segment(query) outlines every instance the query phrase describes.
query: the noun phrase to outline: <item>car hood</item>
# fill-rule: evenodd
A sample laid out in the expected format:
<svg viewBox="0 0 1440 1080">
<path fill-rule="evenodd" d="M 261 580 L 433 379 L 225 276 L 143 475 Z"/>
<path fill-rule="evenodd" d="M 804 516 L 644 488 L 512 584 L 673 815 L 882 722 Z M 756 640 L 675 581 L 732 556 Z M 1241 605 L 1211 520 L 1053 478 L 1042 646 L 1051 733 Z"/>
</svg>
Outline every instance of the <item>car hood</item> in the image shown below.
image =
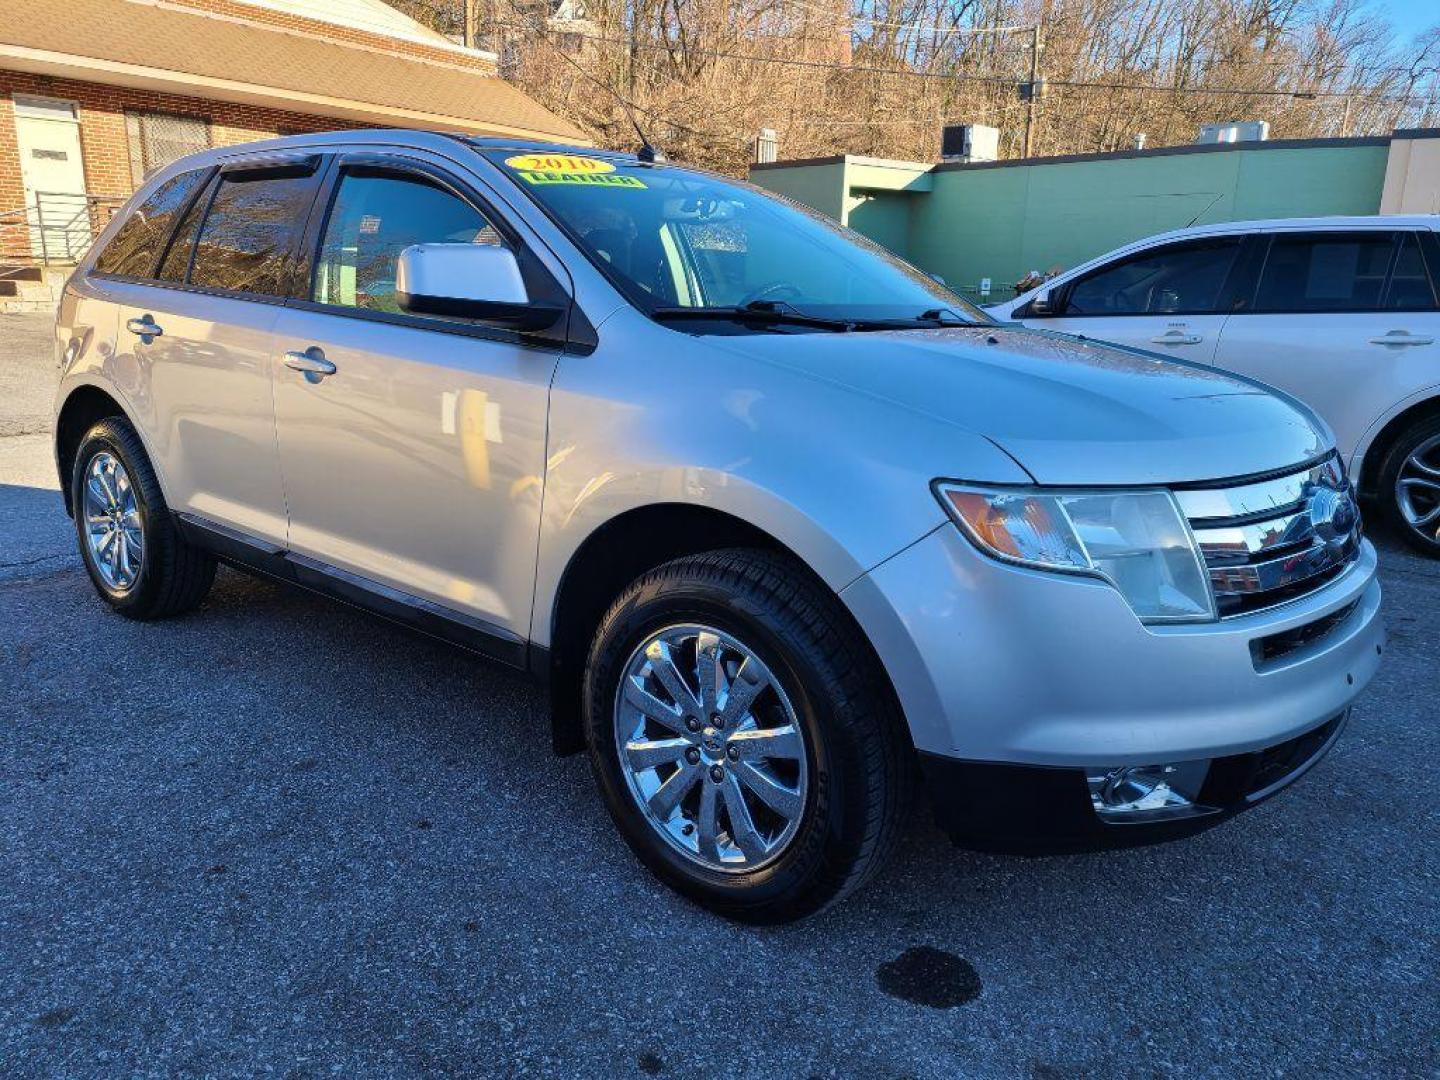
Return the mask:
<svg viewBox="0 0 1440 1080">
<path fill-rule="evenodd" d="M 1327 429 L 1303 405 L 1265 386 L 1212 368 L 1058 334 L 1011 327 L 985 326 L 915 331 L 795 334 L 771 333 L 709 339 L 713 342 L 951 423 L 996 442 L 1040 483 L 1066 485 L 1163 484 L 1235 477 L 1286 468 L 1317 457 L 1332 445 Z"/>
</svg>

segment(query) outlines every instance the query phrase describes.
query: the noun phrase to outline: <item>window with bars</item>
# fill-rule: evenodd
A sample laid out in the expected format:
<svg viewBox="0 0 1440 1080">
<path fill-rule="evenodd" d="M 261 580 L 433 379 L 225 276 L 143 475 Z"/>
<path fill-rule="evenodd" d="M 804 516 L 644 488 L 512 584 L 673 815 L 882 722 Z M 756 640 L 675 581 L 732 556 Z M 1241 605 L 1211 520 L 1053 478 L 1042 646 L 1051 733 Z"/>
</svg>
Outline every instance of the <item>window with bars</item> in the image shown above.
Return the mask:
<svg viewBox="0 0 1440 1080">
<path fill-rule="evenodd" d="M 209 148 L 211 144 L 209 124 L 206 120 L 166 113 L 127 111 L 126 118 L 133 183 L 138 187 L 149 176 L 159 169 L 189 154 Z"/>
</svg>

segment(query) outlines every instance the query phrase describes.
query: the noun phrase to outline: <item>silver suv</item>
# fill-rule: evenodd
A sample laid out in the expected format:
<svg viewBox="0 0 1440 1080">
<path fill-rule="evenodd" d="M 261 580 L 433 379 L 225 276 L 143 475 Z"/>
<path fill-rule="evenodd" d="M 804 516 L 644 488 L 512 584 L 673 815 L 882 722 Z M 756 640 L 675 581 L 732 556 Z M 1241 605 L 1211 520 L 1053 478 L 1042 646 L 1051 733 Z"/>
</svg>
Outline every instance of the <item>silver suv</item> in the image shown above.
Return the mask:
<svg viewBox="0 0 1440 1080">
<path fill-rule="evenodd" d="M 136 620 L 180 614 L 203 601 L 219 561 L 329 594 L 538 676 L 550 685 L 555 749 L 588 751 L 605 804 L 636 855 L 670 885 L 727 916 L 758 922 L 798 918 L 836 901 L 871 876 L 895 843 L 921 778 L 942 825 L 964 844 L 1036 850 L 1137 842 L 1199 830 L 1255 803 L 1298 777 L 1332 745 L 1383 648 L 1375 558 L 1328 430 L 1304 407 L 1237 376 L 1132 350 L 997 324 L 938 283 L 809 210 L 720 177 L 624 154 L 380 130 L 302 137 L 199 154 L 154 175 L 74 274 L 58 315 L 57 462 L 87 570 L 104 601 Z"/>
</svg>

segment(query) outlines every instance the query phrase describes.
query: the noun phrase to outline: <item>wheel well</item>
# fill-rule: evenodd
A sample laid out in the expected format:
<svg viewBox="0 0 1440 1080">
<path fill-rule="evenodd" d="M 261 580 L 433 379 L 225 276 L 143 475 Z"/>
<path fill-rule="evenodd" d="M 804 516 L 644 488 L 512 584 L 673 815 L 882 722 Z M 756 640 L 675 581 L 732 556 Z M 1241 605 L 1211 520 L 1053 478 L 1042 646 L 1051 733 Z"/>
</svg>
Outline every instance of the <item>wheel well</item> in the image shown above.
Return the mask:
<svg viewBox="0 0 1440 1080">
<path fill-rule="evenodd" d="M 124 410 L 114 398 L 100 389 L 89 386 L 78 387 L 66 400 L 57 419 L 55 435 L 59 478 L 66 512 L 73 516 L 71 501 L 71 477 L 79 445 L 86 432 L 98 421 L 114 416 L 125 416 Z"/>
<path fill-rule="evenodd" d="M 1361 495 L 1373 498 L 1377 492 L 1378 475 L 1381 463 L 1395 440 L 1405 429 L 1422 419 L 1440 415 L 1440 397 L 1425 399 L 1411 406 L 1387 422 L 1371 443 L 1364 456 L 1361 479 Z"/>
<path fill-rule="evenodd" d="M 557 754 L 571 754 L 585 749 L 581 712 L 584 665 L 597 627 L 612 602 L 635 578 L 672 559 L 725 548 L 754 547 L 793 558 L 799 573 L 811 573 L 807 563 L 777 539 L 757 527 L 721 511 L 681 504 L 660 504 L 626 512 L 595 531 L 573 556 L 562 577 L 553 612 L 549 674 L 553 745 Z M 858 624 L 854 629 L 870 653 L 898 717 L 904 713 L 884 667 Z"/>
</svg>

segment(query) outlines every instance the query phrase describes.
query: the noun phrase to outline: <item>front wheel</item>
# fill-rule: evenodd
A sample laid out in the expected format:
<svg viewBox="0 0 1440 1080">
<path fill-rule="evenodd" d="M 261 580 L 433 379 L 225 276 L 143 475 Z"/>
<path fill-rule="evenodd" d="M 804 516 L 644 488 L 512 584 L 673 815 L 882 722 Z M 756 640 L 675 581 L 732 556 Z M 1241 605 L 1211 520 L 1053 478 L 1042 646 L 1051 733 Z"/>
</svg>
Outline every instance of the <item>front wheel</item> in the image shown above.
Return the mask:
<svg viewBox="0 0 1440 1080">
<path fill-rule="evenodd" d="M 860 886 L 877 869 L 899 836 L 909 806 L 912 752 L 882 673 L 836 598 L 790 561 L 763 551 L 731 550 L 683 558 L 659 567 L 633 583 L 605 615 L 592 647 L 585 676 L 586 726 L 591 759 L 607 807 L 634 852 L 663 880 L 700 903 L 729 917 L 757 923 L 789 921 L 816 912 Z"/>
<path fill-rule="evenodd" d="M 1413 547 L 1432 556 L 1440 557 L 1440 415 L 1418 420 L 1399 435 L 1381 461 L 1378 484 L 1384 511 L 1392 527 Z"/>
</svg>

